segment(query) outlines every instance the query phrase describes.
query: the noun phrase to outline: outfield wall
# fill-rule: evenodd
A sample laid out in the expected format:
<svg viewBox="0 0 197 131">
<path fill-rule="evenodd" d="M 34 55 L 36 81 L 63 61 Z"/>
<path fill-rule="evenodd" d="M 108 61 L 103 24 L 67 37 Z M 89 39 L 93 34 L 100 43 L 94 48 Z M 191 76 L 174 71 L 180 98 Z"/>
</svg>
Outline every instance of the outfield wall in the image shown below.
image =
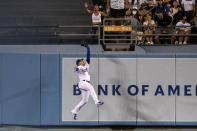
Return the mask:
<svg viewBox="0 0 197 131">
<path fill-rule="evenodd" d="M 197 55 L 155 55 L 109 55 L 99 54 L 99 56 L 95 56 L 92 60 L 91 67 L 91 80 L 99 95 L 99 99 L 103 100 L 106 103 L 97 110 L 92 100 L 81 110 L 78 121 L 72 122 L 72 124 L 82 124 L 77 122 L 80 121 L 84 124 L 93 124 L 97 123 L 103 125 L 145 125 L 174 125 L 195 124 L 197 112 L 195 110 L 197 90 L 196 78 L 197 68 L 195 67 L 197 64 Z M 79 91 L 75 86 L 77 82 L 77 76 L 72 69 L 76 58 L 73 58 L 69 55 L 62 55 L 62 77 L 61 81 L 62 85 L 62 108 L 62 120 L 64 125 L 72 121 L 72 116 L 70 112 L 75 105 L 79 102 L 80 98 Z"/>
<path fill-rule="evenodd" d="M 105 102 L 103 106 L 96 108 L 91 98 L 91 96 L 88 104 L 81 110 L 78 121 L 73 121 L 70 111 L 81 100 L 80 91 L 76 88 L 77 76 L 73 71 L 73 67 L 77 58 L 85 57 L 85 53 L 71 54 L 64 53 L 58 54 L 36 53 L 36 54 L 4 53 L 0 54 L 0 124 L 28 125 L 35 125 L 39 126 L 48 125 L 55 125 L 59 126 L 66 125 L 150 125 L 197 125 L 196 97 L 197 93 L 197 83 L 196 79 L 197 69 L 197 54 L 145 54 L 141 55 L 133 54 L 123 54 L 119 55 L 115 54 L 99 53 L 93 52 L 90 69 L 91 81 L 99 95 L 99 98 Z"/>
</svg>

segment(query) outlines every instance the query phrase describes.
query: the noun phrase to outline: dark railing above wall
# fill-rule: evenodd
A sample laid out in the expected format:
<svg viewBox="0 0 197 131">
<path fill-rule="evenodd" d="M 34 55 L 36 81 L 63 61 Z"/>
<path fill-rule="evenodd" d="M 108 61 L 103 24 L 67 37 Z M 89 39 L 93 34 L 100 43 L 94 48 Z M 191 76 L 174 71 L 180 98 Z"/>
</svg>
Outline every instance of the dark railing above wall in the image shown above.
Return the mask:
<svg viewBox="0 0 197 131">
<path fill-rule="evenodd" d="M 5 44 L 79 44 L 84 38 L 88 39 L 91 36 L 96 36 L 98 39 L 98 35 L 92 34 L 90 33 L 91 29 L 92 26 L 80 25 L 73 26 L 67 25 L 69 26 L 63 26 L 53 25 L 51 26 L 0 26 L 0 37 L 1 37 L 0 41 L 0 45 Z"/>
<path fill-rule="evenodd" d="M 0 41 L 0 45 L 11 44 L 16 44 L 14 45 L 21 44 L 50 44 L 81 44 L 79 43 L 85 40 L 91 41 L 89 40 L 93 38 L 92 37 L 97 40 L 90 43 L 91 44 L 102 44 L 105 39 L 103 36 L 104 33 L 103 28 L 105 26 L 100 26 L 94 27 L 90 25 L 62 25 L 42 26 L 23 26 L 19 25 L 21 26 L 0 26 L 0 37 L 1 37 Z M 160 36 L 164 37 L 177 36 L 175 37 L 182 36 L 188 36 L 194 39 L 197 35 L 192 33 L 188 35 L 178 34 L 175 33 L 171 34 L 138 34 L 130 32 L 132 33 L 130 34 L 113 34 L 115 33 L 109 34 L 110 33 L 104 35 L 107 37 L 114 37 L 110 40 L 124 40 L 126 39 L 118 38 L 113 38 L 116 36 L 123 36 L 127 37 L 132 35 L 135 36 L 143 36 L 141 37 L 150 36 Z M 92 30 L 93 28 L 97 28 L 97 33 L 93 33 Z M 197 42 L 189 41 L 191 42 L 187 44 L 194 44 Z M 137 39 L 133 38 L 129 38 L 129 39 L 134 41 Z M 131 42 L 131 44 L 135 44 L 135 42 Z M 190 26 L 192 27 L 190 28 L 194 27 L 196 26 Z"/>
</svg>

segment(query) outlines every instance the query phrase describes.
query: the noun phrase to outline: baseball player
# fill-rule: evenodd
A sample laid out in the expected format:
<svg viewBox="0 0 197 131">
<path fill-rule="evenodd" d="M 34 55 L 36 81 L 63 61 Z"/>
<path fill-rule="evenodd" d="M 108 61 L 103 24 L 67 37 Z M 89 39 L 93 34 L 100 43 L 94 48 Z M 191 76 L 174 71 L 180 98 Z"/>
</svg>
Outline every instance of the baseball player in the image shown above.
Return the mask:
<svg viewBox="0 0 197 131">
<path fill-rule="evenodd" d="M 89 65 L 90 63 L 90 49 L 88 45 L 85 44 L 81 45 L 87 48 L 87 58 L 85 63 L 83 60 L 84 59 L 79 59 L 76 61 L 76 65 L 77 65 L 74 69 L 74 71 L 76 71 L 78 75 L 79 79 L 78 87 L 79 87 L 82 93 L 82 98 L 81 100 L 75 108 L 71 111 L 73 115 L 74 120 L 77 120 L 77 115 L 81 108 L 88 102 L 89 96 L 90 94 L 91 96 L 92 97 L 94 101 L 98 108 L 98 106 L 104 104 L 104 102 L 100 101 L 99 101 L 93 86 L 90 83 Z"/>
</svg>

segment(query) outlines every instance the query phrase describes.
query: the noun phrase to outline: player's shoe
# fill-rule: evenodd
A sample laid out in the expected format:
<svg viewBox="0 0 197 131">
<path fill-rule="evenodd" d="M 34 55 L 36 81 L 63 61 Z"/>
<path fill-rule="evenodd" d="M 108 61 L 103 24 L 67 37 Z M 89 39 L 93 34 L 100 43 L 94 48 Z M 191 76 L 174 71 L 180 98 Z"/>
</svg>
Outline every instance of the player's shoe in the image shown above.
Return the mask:
<svg viewBox="0 0 197 131">
<path fill-rule="evenodd" d="M 77 120 L 77 114 L 72 111 L 71 112 L 73 116 L 73 119 L 76 120 Z"/>
<path fill-rule="evenodd" d="M 96 105 L 97 105 L 98 108 L 99 106 L 104 104 L 104 102 L 100 101 L 98 101 Z"/>
<path fill-rule="evenodd" d="M 75 112 L 73 115 L 73 119 L 76 120 L 77 120 L 77 114 Z"/>
</svg>

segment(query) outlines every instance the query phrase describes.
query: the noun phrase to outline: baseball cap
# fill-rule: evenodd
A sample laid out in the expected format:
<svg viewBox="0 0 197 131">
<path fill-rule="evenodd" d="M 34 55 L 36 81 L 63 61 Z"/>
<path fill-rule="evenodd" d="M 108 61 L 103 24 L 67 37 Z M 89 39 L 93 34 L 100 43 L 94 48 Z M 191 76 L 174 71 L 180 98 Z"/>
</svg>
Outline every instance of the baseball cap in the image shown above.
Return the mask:
<svg viewBox="0 0 197 131">
<path fill-rule="evenodd" d="M 83 61 L 83 57 L 82 59 L 77 59 L 76 61 L 76 65 L 78 65 L 80 61 Z"/>
</svg>

